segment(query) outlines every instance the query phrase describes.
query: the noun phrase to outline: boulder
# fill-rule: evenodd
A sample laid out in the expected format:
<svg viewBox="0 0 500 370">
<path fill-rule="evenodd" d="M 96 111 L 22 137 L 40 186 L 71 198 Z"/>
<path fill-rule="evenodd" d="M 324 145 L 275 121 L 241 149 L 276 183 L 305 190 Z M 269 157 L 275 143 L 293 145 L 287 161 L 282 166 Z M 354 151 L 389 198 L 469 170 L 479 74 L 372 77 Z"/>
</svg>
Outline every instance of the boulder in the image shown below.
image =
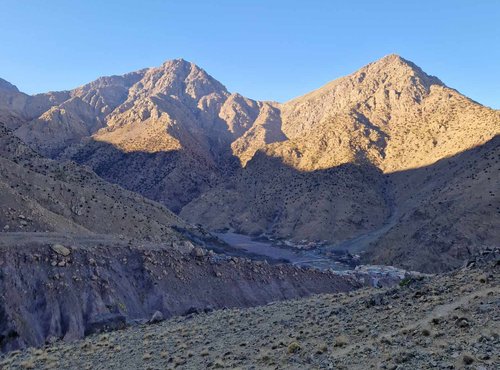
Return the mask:
<svg viewBox="0 0 500 370">
<path fill-rule="evenodd" d="M 126 318 L 124 315 L 113 313 L 103 313 L 95 316 L 86 326 L 85 331 L 85 335 L 95 334 L 105 332 L 123 329 L 126 327 Z"/>
<path fill-rule="evenodd" d="M 191 255 L 194 257 L 198 258 L 202 258 L 206 253 L 204 249 L 200 247 L 196 247 L 191 251 Z"/>
<path fill-rule="evenodd" d="M 157 311 L 156 310 L 149 321 L 150 324 L 158 323 L 159 322 L 164 321 L 164 317 L 162 313 L 163 312 Z"/>
<path fill-rule="evenodd" d="M 56 253 L 60 255 L 65 257 L 70 255 L 71 252 L 70 249 L 69 249 L 64 246 L 60 244 L 53 244 L 51 247 L 52 250 Z"/>
</svg>

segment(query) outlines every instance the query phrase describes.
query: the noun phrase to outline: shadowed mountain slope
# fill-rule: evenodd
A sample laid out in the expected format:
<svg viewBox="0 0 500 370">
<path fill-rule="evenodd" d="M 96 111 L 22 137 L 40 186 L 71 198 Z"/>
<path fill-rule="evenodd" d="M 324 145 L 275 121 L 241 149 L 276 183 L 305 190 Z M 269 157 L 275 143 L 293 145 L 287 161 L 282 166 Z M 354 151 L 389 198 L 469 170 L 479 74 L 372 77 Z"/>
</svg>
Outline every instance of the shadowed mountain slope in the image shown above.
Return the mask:
<svg viewBox="0 0 500 370">
<path fill-rule="evenodd" d="M 187 224 L 163 206 L 146 198 L 104 181 L 87 168 L 79 166 L 73 162 L 59 162 L 42 157 L 26 146 L 5 127 L 0 125 L 0 196 L 2 207 L 0 214 L 0 227 L 3 231 L 16 232 L 59 232 L 81 234 L 89 234 L 96 233 L 122 235 L 134 238 L 166 241 L 182 239 L 172 227 L 187 228 Z"/>
<path fill-rule="evenodd" d="M 466 259 L 486 248 L 497 246 L 500 240 L 500 135 L 485 144 L 441 161 L 431 166 L 394 173 L 388 176 L 391 185 L 395 190 L 394 194 L 398 213 L 391 228 L 371 245 L 365 260 L 375 263 L 390 263 L 426 272 L 436 272 L 461 266 Z"/>
</svg>

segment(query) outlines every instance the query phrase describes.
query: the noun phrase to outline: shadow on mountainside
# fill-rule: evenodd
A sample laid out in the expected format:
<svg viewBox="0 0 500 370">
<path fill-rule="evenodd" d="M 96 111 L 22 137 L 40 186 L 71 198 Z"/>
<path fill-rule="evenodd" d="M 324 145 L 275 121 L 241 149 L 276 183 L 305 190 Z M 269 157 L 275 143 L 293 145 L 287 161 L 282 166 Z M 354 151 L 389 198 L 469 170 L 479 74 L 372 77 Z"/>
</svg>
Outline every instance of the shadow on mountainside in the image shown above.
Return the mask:
<svg viewBox="0 0 500 370">
<path fill-rule="evenodd" d="M 162 203 L 190 222 L 200 224 L 209 229 L 227 229 L 247 235 L 265 235 L 285 239 L 327 240 L 336 249 L 345 249 L 355 253 L 368 250 L 365 261 L 397 265 L 425 271 L 440 271 L 455 267 L 481 246 L 500 239 L 494 229 L 498 222 L 498 176 L 495 171 L 500 140 L 498 136 L 485 144 L 425 167 L 388 174 L 384 174 L 369 162 L 351 163 L 323 170 L 304 172 L 285 164 L 281 159 L 258 152 L 243 169 L 234 156 L 227 161 L 232 165 L 222 168 L 187 151 L 179 151 L 152 153 L 136 152 L 126 153 L 107 143 L 92 141 L 78 150 L 70 159 L 91 167 L 103 178 Z M 431 258 L 431 264 L 424 264 L 425 258 Z"/>
<path fill-rule="evenodd" d="M 90 166 L 100 177 L 160 202 L 192 223 L 198 223 L 212 230 L 229 228 L 241 233 L 252 235 L 268 234 L 281 238 L 340 241 L 378 227 L 389 214 L 385 192 L 385 185 L 382 172 L 367 161 L 361 164 L 348 163 L 328 169 L 304 172 L 283 163 L 280 158 L 270 157 L 259 151 L 245 168 L 241 167 L 236 157 L 225 159 L 230 165 L 220 166 L 198 157 L 185 150 L 153 153 L 135 152 L 124 152 L 109 143 L 92 141 L 73 153 L 69 159 Z"/>
<path fill-rule="evenodd" d="M 428 272 L 437 272 L 449 270 L 460 266 L 473 255 L 485 248 L 497 245 L 500 240 L 500 134 L 485 144 L 441 160 L 429 166 L 385 175 L 392 190 L 395 203 L 395 217 L 389 217 L 387 225 L 382 228 L 383 232 L 372 232 L 373 239 L 364 244 L 366 252 L 364 259 L 372 263 L 393 264 L 405 268 Z"/>
<path fill-rule="evenodd" d="M 80 145 L 77 151 L 67 157 L 72 160 L 90 167 L 101 177 L 111 182 L 119 184 L 125 188 L 139 193 L 149 198 L 163 203 L 174 212 L 179 213 L 183 206 L 200 195 L 214 185 L 215 180 L 220 176 L 218 168 L 201 157 L 181 151 L 158 152 L 154 153 L 142 152 L 124 152 L 113 145 L 103 142 L 90 140 L 84 145 Z"/>
</svg>

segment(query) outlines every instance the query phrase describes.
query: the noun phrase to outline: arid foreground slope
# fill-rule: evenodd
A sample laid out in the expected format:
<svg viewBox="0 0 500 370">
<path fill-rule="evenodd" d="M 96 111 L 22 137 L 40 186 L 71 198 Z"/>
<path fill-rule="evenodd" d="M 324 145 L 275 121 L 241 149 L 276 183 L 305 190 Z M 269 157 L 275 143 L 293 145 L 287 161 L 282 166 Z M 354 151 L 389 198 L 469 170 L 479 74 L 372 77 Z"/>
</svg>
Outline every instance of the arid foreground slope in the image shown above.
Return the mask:
<svg viewBox="0 0 500 370">
<path fill-rule="evenodd" d="M 91 336 L 82 341 L 8 354 L 0 364 L 6 369 L 28 368 L 87 369 L 174 369 L 226 368 L 231 369 L 431 369 L 498 369 L 500 365 L 500 316 L 499 265 L 500 251 L 496 248 L 470 261 L 468 267 L 449 273 L 419 281 L 407 280 L 397 287 L 379 290 L 368 289 L 350 293 L 318 295 L 311 298 L 279 302 L 257 308 L 225 310 L 173 319 L 159 324 L 136 327 L 103 335 Z"/>
<path fill-rule="evenodd" d="M 115 240 L 108 236 L 75 236 L 36 233 L 22 236 L 4 234 L 0 241 L 0 352 L 31 346 L 40 346 L 58 340 L 72 341 L 93 333 L 119 329 L 158 317 L 166 318 L 191 312 L 200 312 L 227 307 L 246 307 L 264 304 L 274 301 L 306 296 L 317 293 L 350 291 L 362 285 L 353 279 L 326 272 L 302 269 L 287 265 L 275 265 L 205 252 L 187 242 L 159 244 L 125 240 Z"/>
</svg>

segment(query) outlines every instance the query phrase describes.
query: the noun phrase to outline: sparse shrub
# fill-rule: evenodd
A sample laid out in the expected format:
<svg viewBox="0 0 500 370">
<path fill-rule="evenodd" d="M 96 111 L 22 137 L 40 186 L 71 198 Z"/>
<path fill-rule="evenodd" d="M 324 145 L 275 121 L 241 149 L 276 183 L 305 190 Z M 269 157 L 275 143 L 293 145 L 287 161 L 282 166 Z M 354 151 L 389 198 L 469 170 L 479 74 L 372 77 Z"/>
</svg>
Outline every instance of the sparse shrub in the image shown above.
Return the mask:
<svg viewBox="0 0 500 370">
<path fill-rule="evenodd" d="M 413 281 L 411 277 L 406 277 L 408 278 L 405 278 L 399 282 L 399 286 L 402 287 L 406 287 L 410 285 L 412 281 Z"/>
<path fill-rule="evenodd" d="M 297 342 L 293 342 L 289 344 L 287 350 L 288 353 L 291 354 L 299 352 L 301 350 L 301 346 Z"/>
<path fill-rule="evenodd" d="M 334 343 L 334 347 L 342 347 L 347 345 L 348 343 L 348 338 L 344 336 L 341 335 L 336 338 Z"/>
</svg>

